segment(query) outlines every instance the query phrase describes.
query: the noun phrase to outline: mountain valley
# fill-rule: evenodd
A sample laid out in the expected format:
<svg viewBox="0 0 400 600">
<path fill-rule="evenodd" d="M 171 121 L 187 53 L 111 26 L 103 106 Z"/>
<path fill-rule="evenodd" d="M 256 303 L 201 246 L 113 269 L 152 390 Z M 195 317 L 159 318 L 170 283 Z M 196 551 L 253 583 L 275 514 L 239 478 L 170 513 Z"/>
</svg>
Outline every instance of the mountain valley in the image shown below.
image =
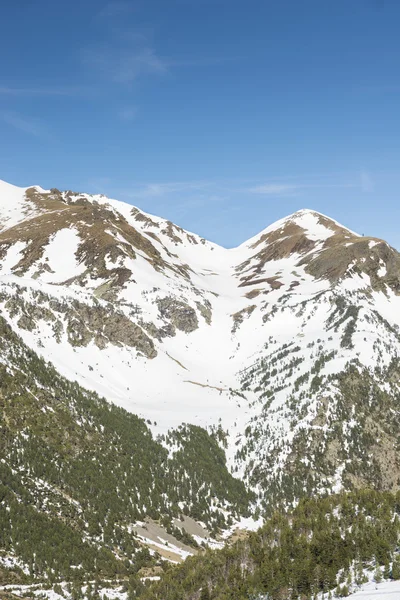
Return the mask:
<svg viewBox="0 0 400 600">
<path fill-rule="evenodd" d="M 129 581 L 129 597 L 140 597 L 143 580 L 167 572 L 167 579 L 144 593 L 144 598 L 229 598 L 229 565 L 223 583 L 210 578 L 208 588 L 191 588 L 196 576 L 187 571 L 192 563 L 200 565 L 226 544 L 218 561 L 229 560 L 229 552 L 254 553 L 246 567 L 251 571 L 260 563 L 254 547 L 271 534 L 245 533 L 280 515 L 292 514 L 309 497 L 321 497 L 321 510 L 335 511 L 326 498 L 350 498 L 351 511 L 363 502 L 368 515 L 370 494 L 380 494 L 377 501 L 397 523 L 400 477 L 400 254 L 381 239 L 359 235 L 328 217 L 311 210 L 301 210 L 273 224 L 236 248 L 226 249 L 131 205 L 101 196 L 30 187 L 22 189 L 0 181 L 0 401 L 2 417 L 0 425 L 0 586 L 17 586 L 107 580 Z M 349 551 L 348 560 L 329 573 L 329 581 L 308 579 L 306 595 L 335 588 L 337 571 L 350 569 L 357 557 Z M 169 565 L 192 555 L 179 569 L 186 589 L 168 592 Z M 291 573 L 278 590 L 265 581 L 263 590 L 275 599 L 294 580 Z M 396 539 L 379 563 L 393 569 Z M 256 576 L 245 593 L 258 593 Z M 384 510 L 372 518 L 381 529 Z M 376 560 L 378 544 L 364 561 Z"/>
</svg>

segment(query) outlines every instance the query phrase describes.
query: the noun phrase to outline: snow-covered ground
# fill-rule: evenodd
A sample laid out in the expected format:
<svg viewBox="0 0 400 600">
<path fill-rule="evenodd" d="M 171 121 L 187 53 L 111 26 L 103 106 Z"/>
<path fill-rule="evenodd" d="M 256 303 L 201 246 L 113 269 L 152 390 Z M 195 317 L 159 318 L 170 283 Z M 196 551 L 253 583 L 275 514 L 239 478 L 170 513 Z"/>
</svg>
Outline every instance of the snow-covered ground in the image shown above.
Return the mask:
<svg viewBox="0 0 400 600">
<path fill-rule="evenodd" d="M 354 592 L 348 597 L 354 600 L 378 600 L 382 599 L 393 600 L 400 600 L 400 581 L 388 581 L 379 583 L 370 582 L 362 586 L 361 589 Z"/>
<path fill-rule="evenodd" d="M 348 597 L 352 600 L 400 600 L 400 581 L 385 581 L 380 583 L 371 582 L 364 584 L 357 590 L 351 593 Z M 10 591 L 16 596 L 23 596 L 44 597 L 50 600 L 68 600 L 72 596 L 67 592 L 67 583 L 61 583 L 60 587 L 62 591 L 62 595 L 51 589 L 44 589 L 39 585 L 35 586 L 23 585 L 22 586 L 14 585 L 0 586 L 0 591 Z M 111 587 L 104 587 L 102 586 L 99 591 L 102 598 L 106 597 L 111 600 L 127 600 L 127 594 L 121 586 Z M 144 580 L 159 580 L 158 576 L 142 578 Z M 324 596 L 318 595 L 319 600 L 325 600 L 328 596 L 326 593 Z M 332 599 L 337 597 L 332 591 Z M 85 593 L 86 586 L 81 590 Z"/>
<path fill-rule="evenodd" d="M 329 279 L 312 277 L 302 262 L 301 248 L 264 260 L 262 254 L 275 239 L 286 240 L 291 227 L 297 228 L 313 246 L 313 256 L 318 257 L 325 242 L 330 242 L 338 227 L 347 247 L 362 239 L 358 235 L 314 211 L 302 210 L 269 226 L 239 247 L 228 250 L 183 230 L 169 222 L 124 203 L 104 197 L 83 194 L 79 197 L 106 207 L 116 218 L 104 224 L 104 233 L 109 237 L 110 251 L 105 258 L 107 269 L 127 269 L 133 274 L 119 291 L 115 308 L 139 324 L 147 323 L 162 329 L 166 324 L 158 308 L 159 299 L 171 298 L 181 301 L 196 312 L 199 327 L 189 333 L 177 330 L 176 335 L 153 340 L 157 353 L 157 358 L 147 359 L 130 346 L 110 344 L 101 349 L 92 341 L 85 346 L 71 346 L 65 332 L 56 340 L 52 323 L 39 318 L 35 329 L 22 328 L 19 323 L 21 315 L 7 309 L 7 298 L 0 305 L 0 312 L 31 348 L 53 363 L 61 374 L 132 412 L 149 420 L 154 433 L 162 434 L 184 422 L 204 426 L 219 425 L 230 432 L 227 453 L 231 465 L 237 449 L 236 442 L 251 421 L 259 417 L 265 401 L 259 401 L 253 385 L 239 395 L 243 379 L 260 359 L 270 363 L 277 354 L 281 357 L 269 383 L 271 389 L 277 388 L 268 413 L 269 424 L 277 436 L 290 442 L 297 430 L 291 427 L 291 419 L 281 410 L 296 381 L 310 372 L 319 354 L 335 353 L 334 359 L 323 366 L 322 374 L 341 372 L 349 360 L 357 357 L 361 364 L 371 368 L 388 364 L 399 344 L 392 329 L 400 324 L 400 297 L 390 290 L 363 292 L 371 284 L 366 273 L 349 274 L 333 288 Z M 16 269 L 31 242 L 29 224 L 42 210 L 24 199 L 26 190 L 0 182 L 0 253 L 4 239 L 6 248 L 0 264 L 0 291 L 35 305 L 34 292 L 41 291 L 50 298 L 40 308 L 52 310 L 66 328 L 65 316 L 54 312 L 52 300 L 70 303 L 75 300 L 92 307 L 98 289 L 107 282 L 88 270 L 83 284 L 79 278 L 87 268 L 79 257 L 79 250 L 90 227 L 80 220 L 67 227 L 59 225 L 64 208 L 49 213 L 49 224 L 54 218 L 54 227 L 41 257 L 22 274 Z M 349 303 L 360 307 L 356 329 L 353 335 L 355 349 L 342 346 L 342 336 L 348 321 L 335 328 L 329 325 L 338 294 L 348 298 Z M 159 254 L 161 266 L 155 266 L 146 253 L 146 246 L 130 246 L 120 215 Z M 314 401 L 299 427 L 310 426 L 317 409 Z M 389 324 L 389 329 L 373 315 L 376 310 Z M 377 276 L 384 276 L 386 267 L 380 262 Z M 292 368 L 288 364 L 298 356 L 302 362 Z M 209 324 L 199 308 L 199 302 L 210 317 Z M 369 250 L 374 253 L 378 242 L 369 241 Z M 12 243 L 7 242 L 7 232 L 13 227 Z M 281 356 L 287 346 L 297 352 Z M 132 306 L 139 307 L 138 316 L 132 316 Z M 118 257 L 112 256 L 111 248 L 118 248 Z"/>
</svg>

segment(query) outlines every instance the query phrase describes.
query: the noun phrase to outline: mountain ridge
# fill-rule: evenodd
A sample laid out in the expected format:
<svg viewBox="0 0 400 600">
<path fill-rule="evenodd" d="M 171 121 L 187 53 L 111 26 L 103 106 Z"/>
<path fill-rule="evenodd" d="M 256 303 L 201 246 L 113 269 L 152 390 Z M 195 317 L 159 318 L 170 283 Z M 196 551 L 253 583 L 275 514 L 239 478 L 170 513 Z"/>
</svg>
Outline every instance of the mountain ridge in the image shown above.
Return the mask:
<svg viewBox="0 0 400 600">
<path fill-rule="evenodd" d="M 215 242 L 208 241 L 203 237 L 193 232 L 183 229 L 177 225 L 173 224 L 172 225 L 183 232 L 198 239 L 228 251 L 251 245 L 252 241 L 257 239 L 266 233 L 279 228 L 280 224 L 303 214 L 313 214 L 328 220 L 340 227 L 347 230 L 357 236 L 362 237 L 356 233 L 344 226 L 334 219 L 314 209 L 306 208 L 302 208 L 268 225 L 253 236 L 237 245 L 237 246 L 226 248 Z M 125 213 L 128 211 L 140 216 L 138 220 L 146 222 L 146 216 L 148 219 L 147 223 L 158 223 L 162 222 L 167 223 L 172 223 L 168 219 L 160 217 L 152 213 L 149 213 L 130 203 L 110 198 L 103 194 L 90 194 L 65 191 L 66 195 L 70 194 L 104 204 L 108 204 L 120 212 Z M 22 200 L 27 190 L 35 189 L 41 194 L 50 194 L 52 190 L 43 188 L 39 185 L 31 185 L 26 187 L 14 185 L 0 179 L 0 202 L 5 199 L 9 202 L 11 196 Z"/>
<path fill-rule="evenodd" d="M 373 489 L 382 494 L 398 492 L 400 483 L 400 254 L 382 239 L 360 236 L 321 213 L 304 209 L 274 223 L 236 248 L 226 249 L 138 208 L 99 196 L 31 187 L 22 189 L 0 183 L 0 407 L 3 418 L 0 427 L 0 583 L 76 581 L 75 596 L 80 597 L 85 578 L 128 580 L 132 596 L 142 587 L 137 573 L 158 574 L 166 569 L 165 560 L 176 562 L 197 553 L 200 571 L 210 558 L 204 547 L 222 547 L 235 527 L 252 529 L 279 508 L 282 516 L 310 496 L 327 496 L 348 491 Z M 208 593 L 198 588 L 191 597 Z"/>
<path fill-rule="evenodd" d="M 381 239 L 361 236 L 318 212 L 305 208 L 272 224 L 236 248 L 225 249 L 160 218 L 106 197 L 34 188 L 12 188 L 10 226 L 0 229 L 0 308 L 5 319 L 30 348 L 54 364 L 59 373 L 149 421 L 155 435 L 162 435 L 185 422 L 209 428 L 221 427 L 226 438 L 228 463 L 233 472 L 243 477 L 264 497 L 282 486 L 282 471 L 304 448 L 303 431 L 316 432 L 315 422 L 329 421 L 341 384 L 332 377 L 346 377 L 354 367 L 384 387 L 383 374 L 397 356 L 400 277 L 400 254 Z M 333 462 L 322 484 L 313 480 L 312 486 L 334 488 L 342 484 L 346 471 L 346 430 L 328 443 L 341 447 L 340 452 L 327 447 L 325 460 Z M 0 188 L 0 217 L 9 203 L 8 186 Z M 327 443 L 329 427 L 316 446 Z M 300 486 L 295 494 L 285 491 L 291 498 L 303 493 Z M 274 461 L 264 459 L 268 446 Z M 399 391 L 393 381 L 391 395 Z M 305 469 L 295 462 L 300 473 Z"/>
</svg>

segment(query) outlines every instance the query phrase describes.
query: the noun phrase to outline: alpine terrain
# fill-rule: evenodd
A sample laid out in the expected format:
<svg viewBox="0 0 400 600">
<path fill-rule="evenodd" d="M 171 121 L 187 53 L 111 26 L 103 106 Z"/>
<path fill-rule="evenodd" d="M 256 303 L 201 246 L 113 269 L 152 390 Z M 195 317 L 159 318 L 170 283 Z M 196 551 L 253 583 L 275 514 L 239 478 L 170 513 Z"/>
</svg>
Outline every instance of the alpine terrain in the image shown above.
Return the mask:
<svg viewBox="0 0 400 600">
<path fill-rule="evenodd" d="M 273 224 L 236 248 L 226 249 L 130 205 L 98 195 L 33 187 L 19 188 L 0 181 L 0 594 L 52 593 L 72 599 L 100 593 L 116 597 L 111 582 L 119 581 L 121 595 L 160 599 L 239 598 L 309 598 L 347 584 L 355 573 L 361 581 L 368 560 L 395 576 L 399 533 L 400 439 L 400 254 L 381 239 L 359 235 L 323 214 L 303 209 Z M 283 565 L 306 556 L 314 567 L 312 552 L 318 553 L 319 572 L 309 576 L 285 571 Z M 315 523 L 328 522 L 334 559 L 317 534 Z M 375 543 L 359 554 L 367 525 Z M 169 565 L 195 554 L 174 571 Z M 348 514 L 358 518 L 358 530 L 352 529 Z M 266 548 L 280 547 L 281 554 L 267 554 Z M 299 532 L 302 543 L 296 547 L 294 531 Z M 220 579 L 208 572 L 211 563 Z M 262 531 L 245 533 L 264 524 Z"/>
</svg>

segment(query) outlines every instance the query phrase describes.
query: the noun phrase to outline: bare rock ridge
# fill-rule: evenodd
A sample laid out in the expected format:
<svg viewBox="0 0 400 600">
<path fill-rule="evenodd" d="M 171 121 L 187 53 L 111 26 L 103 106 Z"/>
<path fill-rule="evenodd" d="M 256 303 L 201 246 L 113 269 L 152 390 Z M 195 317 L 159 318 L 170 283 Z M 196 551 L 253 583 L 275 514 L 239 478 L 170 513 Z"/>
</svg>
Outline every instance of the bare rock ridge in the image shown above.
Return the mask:
<svg viewBox="0 0 400 600">
<path fill-rule="evenodd" d="M 293 501 L 311 490 L 324 491 L 378 483 L 384 490 L 399 487 L 399 427 L 400 254 L 381 239 L 361 236 L 318 212 L 303 209 L 275 223 L 237 248 L 227 250 L 171 223 L 125 203 L 99 195 L 17 187 L 0 182 L 0 313 L 30 348 L 54 364 L 59 373 L 149 421 L 156 434 L 162 436 L 171 428 L 187 422 L 220 430 L 231 470 L 249 483 L 266 502 L 272 498 Z"/>
</svg>

